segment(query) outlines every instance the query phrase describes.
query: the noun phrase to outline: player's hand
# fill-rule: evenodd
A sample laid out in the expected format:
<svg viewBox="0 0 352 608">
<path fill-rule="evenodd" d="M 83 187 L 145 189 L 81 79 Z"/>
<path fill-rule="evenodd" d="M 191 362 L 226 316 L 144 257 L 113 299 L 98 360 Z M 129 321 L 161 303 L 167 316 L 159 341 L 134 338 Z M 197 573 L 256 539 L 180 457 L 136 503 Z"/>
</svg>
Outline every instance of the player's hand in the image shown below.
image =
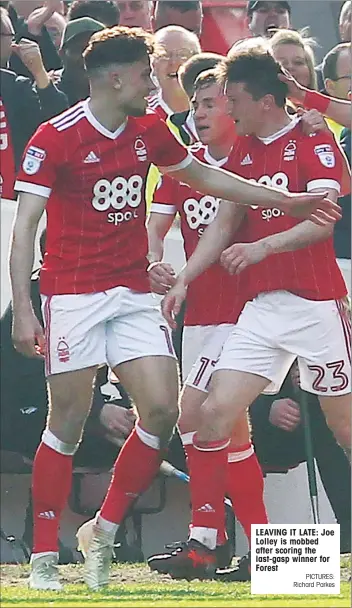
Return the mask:
<svg viewBox="0 0 352 608">
<path fill-rule="evenodd" d="M 118 438 L 126 438 L 131 432 L 134 426 L 136 420 L 136 416 L 133 410 L 129 409 L 110 403 L 106 403 L 101 410 L 99 418 L 101 423 L 108 432 L 107 435 L 108 439 L 111 435 Z"/>
<path fill-rule="evenodd" d="M 286 199 L 281 205 L 277 205 L 283 212 L 293 217 L 301 219 L 307 219 L 319 226 L 325 226 L 329 224 L 334 223 L 342 217 L 340 206 L 326 197 L 328 193 L 286 193 Z"/>
<path fill-rule="evenodd" d="M 163 262 L 154 262 L 149 265 L 147 270 L 151 289 L 151 291 L 160 295 L 164 295 L 168 292 L 171 287 L 175 285 L 176 280 L 175 275 L 175 271 L 171 265 Z"/>
<path fill-rule="evenodd" d="M 33 312 L 26 315 L 22 314 L 18 316 L 14 313 L 13 319 L 12 338 L 15 349 L 22 354 L 28 357 L 44 358 L 45 348 L 45 340 L 43 327 Z"/>
<path fill-rule="evenodd" d="M 297 113 L 301 115 L 302 128 L 305 135 L 310 135 L 324 131 L 329 131 L 328 126 L 322 114 L 315 109 L 307 111 L 300 109 Z"/>
<path fill-rule="evenodd" d="M 42 74 L 45 70 L 42 59 L 42 57 L 39 46 L 36 42 L 24 38 L 18 43 L 13 43 L 11 48 L 14 53 L 21 59 L 23 63 L 31 73 L 35 79 L 38 74 Z"/>
<path fill-rule="evenodd" d="M 276 400 L 272 403 L 269 415 L 269 420 L 271 424 L 285 431 L 290 432 L 294 431 L 297 428 L 301 421 L 299 405 L 294 401 L 288 398 Z"/>
<path fill-rule="evenodd" d="M 177 324 L 175 318 L 179 314 L 182 304 L 186 297 L 187 292 L 187 288 L 182 281 L 178 280 L 175 284 L 169 291 L 163 299 L 161 305 L 162 313 L 167 322 L 171 329 L 177 329 Z"/>
<path fill-rule="evenodd" d="M 281 68 L 282 72 L 277 75 L 280 81 L 285 83 L 288 87 L 288 96 L 293 102 L 298 104 L 302 104 L 304 100 L 306 92 L 306 89 L 301 85 L 298 82 L 285 68 Z"/>
<path fill-rule="evenodd" d="M 250 243 L 236 243 L 225 250 L 221 255 L 220 260 L 221 264 L 231 275 L 238 274 L 250 265 L 255 264 L 263 260 L 268 255 L 268 250 L 264 242 L 260 241 Z"/>
</svg>

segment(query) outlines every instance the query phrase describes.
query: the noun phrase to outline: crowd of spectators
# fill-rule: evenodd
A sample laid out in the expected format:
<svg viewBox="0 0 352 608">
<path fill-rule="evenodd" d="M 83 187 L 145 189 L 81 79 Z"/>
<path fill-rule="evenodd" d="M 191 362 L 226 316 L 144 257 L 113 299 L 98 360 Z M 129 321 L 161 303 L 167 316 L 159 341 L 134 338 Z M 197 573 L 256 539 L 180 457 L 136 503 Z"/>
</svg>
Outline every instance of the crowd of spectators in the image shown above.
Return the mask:
<svg viewBox="0 0 352 608">
<path fill-rule="evenodd" d="M 320 66 L 315 59 L 316 41 L 309 36 L 309 30 L 295 31 L 289 2 L 257 1 L 225 3 L 193 1 L 103 0 L 1 0 L 0 21 L 1 68 L 0 75 L 1 131 L 1 201 L 15 201 L 14 180 L 26 144 L 39 125 L 88 96 L 89 88 L 82 55 L 92 34 L 114 25 L 137 26 L 155 32 L 159 50 L 154 61 L 155 92 L 149 106 L 163 117 L 187 146 L 197 138 L 189 105 L 193 85 L 200 72 L 214 67 L 221 54 L 227 53 L 240 37 L 262 36 L 269 39 L 273 55 L 304 89 L 320 91 L 327 96 L 348 102 L 351 94 L 351 1 L 342 2 L 339 22 L 340 42 L 326 54 Z M 47 402 L 43 363 L 39 360 L 27 360 L 15 351 L 11 343 L 12 310 L 10 305 L 1 320 L 2 361 L 1 366 L 1 448 L 21 453 L 32 458 L 45 422 Z M 261 396 L 251 407 L 253 441 L 264 472 L 288 470 L 306 459 L 297 390 L 290 374 L 279 394 L 275 397 Z M 75 458 L 87 465 L 111 466 L 120 442 L 131 432 L 135 419 L 129 396 L 117 384 L 119 399 L 104 398 L 100 389 L 108 383 L 107 369 L 103 368 L 99 374 L 91 413 L 84 440 Z M 316 397 L 311 396 L 310 408 L 315 456 L 323 483 L 337 520 L 341 525 L 342 550 L 350 551 L 351 508 L 349 463 L 327 426 Z M 335 250 L 349 288 L 351 268 L 350 194 L 340 199 L 344 216 L 335 229 Z M 322 127 L 331 129 L 350 160 L 351 133 L 347 120 L 341 120 L 340 107 L 336 114 L 331 103 Z M 231 39 L 228 27 L 220 39 L 217 34 L 224 20 L 237 20 L 236 39 Z M 32 297 L 34 309 L 39 310 L 38 273 L 34 273 Z M 288 112 L 306 111 L 293 95 Z M 179 350 L 180 334 L 179 330 L 174 336 Z M 185 464 L 176 459 L 179 467 Z"/>
</svg>

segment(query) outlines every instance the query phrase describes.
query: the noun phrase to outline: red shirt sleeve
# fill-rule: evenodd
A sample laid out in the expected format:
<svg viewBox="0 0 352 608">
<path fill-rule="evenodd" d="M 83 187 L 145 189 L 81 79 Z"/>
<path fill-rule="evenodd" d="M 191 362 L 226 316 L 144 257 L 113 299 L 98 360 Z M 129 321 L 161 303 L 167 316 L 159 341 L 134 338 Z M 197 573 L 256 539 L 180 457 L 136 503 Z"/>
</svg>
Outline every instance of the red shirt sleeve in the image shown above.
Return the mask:
<svg viewBox="0 0 352 608">
<path fill-rule="evenodd" d="M 177 191 L 179 184 L 173 179 L 166 175 L 160 177 L 159 182 L 156 189 L 154 193 L 153 201 L 151 207 L 151 212 L 160 213 L 170 215 L 176 215 L 177 211 Z"/>
<path fill-rule="evenodd" d="M 172 133 L 164 121 L 155 115 L 155 119 L 150 130 L 151 142 L 151 146 L 150 150 L 151 154 L 151 162 L 162 169 L 164 171 L 176 171 L 186 167 L 192 162 L 192 157 L 187 150 L 176 138 Z"/>
<path fill-rule="evenodd" d="M 303 146 L 300 152 L 300 169 L 305 178 L 307 191 L 311 191 L 318 188 L 327 189 L 334 189 L 340 194 L 345 159 L 332 134 L 324 131 L 310 137 L 307 137 L 302 140 Z"/>
<path fill-rule="evenodd" d="M 30 140 L 25 151 L 15 185 L 15 190 L 21 192 L 26 192 L 36 194 L 47 198 L 50 196 L 52 188 L 57 178 L 59 169 L 62 165 L 64 156 L 63 138 L 50 123 L 44 123 L 39 127 Z"/>
</svg>

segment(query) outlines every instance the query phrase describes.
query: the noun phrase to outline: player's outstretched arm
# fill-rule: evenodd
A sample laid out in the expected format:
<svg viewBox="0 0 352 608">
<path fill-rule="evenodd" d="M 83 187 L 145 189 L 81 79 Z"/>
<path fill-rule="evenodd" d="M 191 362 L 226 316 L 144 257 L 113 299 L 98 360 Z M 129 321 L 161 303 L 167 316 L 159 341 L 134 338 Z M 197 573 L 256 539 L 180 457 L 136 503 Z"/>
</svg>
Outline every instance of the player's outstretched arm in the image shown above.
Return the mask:
<svg viewBox="0 0 352 608">
<path fill-rule="evenodd" d="M 218 212 L 212 223 L 207 227 L 199 241 L 197 247 L 180 273 L 175 284 L 170 290 L 164 298 L 162 304 L 162 311 L 164 316 L 171 328 L 175 329 L 176 325 L 175 318 L 180 311 L 182 303 L 186 297 L 187 289 L 188 285 L 214 263 L 218 261 L 222 251 L 231 241 L 245 214 L 245 210 L 239 206 L 235 206 L 231 203 L 227 201 L 221 201 Z"/>
<path fill-rule="evenodd" d="M 221 263 L 226 270 L 231 274 L 238 274 L 250 265 L 258 263 L 271 255 L 301 249 L 329 237 L 333 231 L 333 225 L 318 226 L 308 220 L 300 223 L 290 229 L 283 232 L 274 234 L 252 243 L 237 243 L 226 249 L 221 256 Z M 337 192 L 334 190 L 330 190 L 329 195 L 332 199 L 337 198 Z"/>
<path fill-rule="evenodd" d="M 197 190 L 230 201 L 246 206 L 254 205 L 266 208 L 277 208 L 289 215 L 302 219 L 308 219 L 319 225 L 336 222 L 341 216 L 339 205 L 326 198 L 326 193 L 292 193 L 251 182 L 220 168 L 207 165 L 194 158 L 186 167 L 170 173 L 171 177 L 188 184 Z"/>
<path fill-rule="evenodd" d="M 350 128 L 351 118 L 351 102 L 344 100 L 327 96 L 319 92 L 306 88 L 298 83 L 286 70 L 284 74 L 279 74 L 279 79 L 287 84 L 289 89 L 289 96 L 292 101 L 296 103 L 301 104 L 308 109 L 316 109 L 327 117 L 348 128 Z"/>
<path fill-rule="evenodd" d="M 10 272 L 12 292 L 13 312 L 13 340 L 15 348 L 26 356 L 41 356 L 44 348 L 44 336 L 43 329 L 33 311 L 30 294 L 30 280 L 33 268 L 34 258 L 34 246 L 38 225 L 48 199 L 37 195 L 22 192 L 19 197 L 19 202 L 15 222 L 13 228 L 10 255 Z"/>
</svg>

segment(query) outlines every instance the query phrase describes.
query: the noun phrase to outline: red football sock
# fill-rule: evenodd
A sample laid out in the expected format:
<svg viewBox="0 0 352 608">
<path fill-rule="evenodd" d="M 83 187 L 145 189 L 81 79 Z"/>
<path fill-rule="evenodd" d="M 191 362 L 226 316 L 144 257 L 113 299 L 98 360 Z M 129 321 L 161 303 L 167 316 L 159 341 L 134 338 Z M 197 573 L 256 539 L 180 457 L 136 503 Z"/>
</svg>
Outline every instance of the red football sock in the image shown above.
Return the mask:
<svg viewBox="0 0 352 608">
<path fill-rule="evenodd" d="M 206 442 L 198 442 L 195 434 L 194 441 L 194 450 L 192 456 L 190 487 L 192 508 L 192 522 L 191 537 L 202 542 L 212 549 L 216 546 L 218 533 L 220 538 L 226 537 L 225 528 L 225 512 L 224 501 L 226 481 L 228 441 Z"/>
<path fill-rule="evenodd" d="M 193 459 L 194 453 L 196 449 L 192 443 L 184 444 L 184 449 L 186 454 L 187 460 L 187 465 L 190 478 L 192 480 L 193 470 Z M 219 530 L 217 536 L 217 545 L 223 544 L 226 542 L 227 538 L 225 530 Z M 199 484 L 192 484 L 192 491 L 193 497 L 195 492 L 199 489 Z M 189 527 L 190 531 L 194 525 L 192 521 Z"/>
<path fill-rule="evenodd" d="M 73 456 L 60 453 L 42 442 L 38 447 L 34 461 L 32 475 L 32 492 L 34 525 L 33 548 L 33 553 L 50 552 L 58 552 L 58 537 L 60 518 L 67 501 L 70 491 L 72 480 L 72 464 Z"/>
<path fill-rule="evenodd" d="M 232 502 L 235 515 L 242 526 L 250 544 L 251 544 L 251 524 L 266 524 L 268 521 L 263 496 L 264 484 L 262 471 L 251 444 L 248 444 L 237 448 L 228 454 L 229 458 L 227 472 L 226 491 Z"/>
<path fill-rule="evenodd" d="M 130 506 L 140 494 L 147 490 L 157 473 L 161 463 L 161 453 L 159 447 L 160 443 L 158 437 L 148 434 L 139 427 L 136 427 L 130 435 L 120 452 L 114 466 L 114 470 L 109 489 L 100 512 L 101 517 L 110 522 L 120 524 L 123 520 Z M 149 445 L 145 442 L 148 441 Z"/>
</svg>

